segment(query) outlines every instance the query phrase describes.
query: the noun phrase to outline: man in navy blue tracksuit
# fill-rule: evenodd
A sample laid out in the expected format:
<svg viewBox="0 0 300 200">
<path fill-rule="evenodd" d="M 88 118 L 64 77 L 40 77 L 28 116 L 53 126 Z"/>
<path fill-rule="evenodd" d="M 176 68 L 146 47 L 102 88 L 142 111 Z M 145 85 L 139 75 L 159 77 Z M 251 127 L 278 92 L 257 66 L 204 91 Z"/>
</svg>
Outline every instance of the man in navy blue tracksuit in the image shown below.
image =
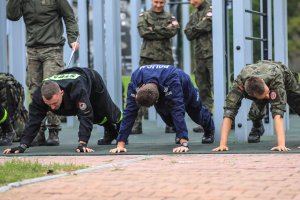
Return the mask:
<svg viewBox="0 0 300 200">
<path fill-rule="evenodd" d="M 119 133 L 117 140 L 118 141 L 117 148 L 109 150 L 113 153 L 117 153 L 126 151 L 125 146 L 133 125 L 138 113 L 139 105 L 149 107 L 154 104 L 156 110 L 166 124 L 175 128 L 176 136 L 180 140 L 177 142 L 182 145 L 173 149 L 173 152 L 186 152 L 189 150 L 188 141 L 188 133 L 185 118 L 185 112 L 187 112 L 191 119 L 198 124 L 203 126 L 205 132 L 201 143 L 214 143 L 214 123 L 211 115 L 207 108 L 203 106 L 197 89 L 193 85 L 189 76 L 175 66 L 154 64 L 142 66 L 133 72 L 131 77 L 131 81 L 128 86 L 127 103 L 124 112 L 124 117 L 121 123 Z M 140 91 L 150 91 L 150 95 L 145 97 L 146 101 L 156 95 L 152 93 L 157 91 L 157 97 L 150 104 L 140 101 L 138 97 Z"/>
</svg>

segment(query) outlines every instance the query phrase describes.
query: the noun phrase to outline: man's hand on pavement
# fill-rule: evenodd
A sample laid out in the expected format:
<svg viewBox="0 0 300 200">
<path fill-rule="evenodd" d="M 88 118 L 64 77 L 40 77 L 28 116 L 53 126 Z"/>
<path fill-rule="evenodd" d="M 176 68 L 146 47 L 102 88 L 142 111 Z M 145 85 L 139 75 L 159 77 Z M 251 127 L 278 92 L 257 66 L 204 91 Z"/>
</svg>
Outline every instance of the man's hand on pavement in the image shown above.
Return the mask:
<svg viewBox="0 0 300 200">
<path fill-rule="evenodd" d="M 218 147 L 211 150 L 213 151 L 228 151 L 229 150 L 228 146 L 220 146 Z"/>
<path fill-rule="evenodd" d="M 188 147 L 180 146 L 179 147 L 173 148 L 173 153 L 175 153 L 188 152 L 189 150 L 189 148 Z"/>
<path fill-rule="evenodd" d="M 292 150 L 283 145 L 279 145 L 279 146 L 274 147 L 269 150 L 276 151 L 288 151 Z"/>
<path fill-rule="evenodd" d="M 20 153 L 24 153 L 27 147 L 27 145 L 23 144 L 19 145 L 18 147 L 8 148 L 10 149 L 5 149 L 3 152 L 3 154 L 9 154 L 13 153 L 17 154 Z"/>
</svg>

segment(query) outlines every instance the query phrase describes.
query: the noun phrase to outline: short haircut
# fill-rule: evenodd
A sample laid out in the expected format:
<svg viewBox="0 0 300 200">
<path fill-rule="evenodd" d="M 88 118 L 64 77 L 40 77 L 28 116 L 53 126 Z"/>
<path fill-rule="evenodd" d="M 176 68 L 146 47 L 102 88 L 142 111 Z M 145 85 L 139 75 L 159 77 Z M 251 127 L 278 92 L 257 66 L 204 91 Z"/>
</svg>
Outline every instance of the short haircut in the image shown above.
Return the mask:
<svg viewBox="0 0 300 200">
<path fill-rule="evenodd" d="M 157 86 L 154 84 L 145 84 L 145 85 L 141 87 L 138 91 L 136 95 L 136 101 L 140 106 L 149 107 L 155 104 L 157 101 L 159 97 L 159 92 Z"/>
<path fill-rule="evenodd" d="M 59 93 L 61 91 L 59 86 L 56 82 L 52 81 L 46 81 L 44 82 L 43 83 L 41 89 L 41 93 L 44 98 L 48 100 L 52 100 L 51 99 L 55 93 L 56 94 Z"/>
<path fill-rule="evenodd" d="M 265 86 L 264 82 L 261 78 L 255 77 L 250 77 L 245 81 L 245 85 L 244 85 L 246 93 L 251 96 L 254 97 L 256 97 L 263 94 L 265 91 Z"/>
</svg>

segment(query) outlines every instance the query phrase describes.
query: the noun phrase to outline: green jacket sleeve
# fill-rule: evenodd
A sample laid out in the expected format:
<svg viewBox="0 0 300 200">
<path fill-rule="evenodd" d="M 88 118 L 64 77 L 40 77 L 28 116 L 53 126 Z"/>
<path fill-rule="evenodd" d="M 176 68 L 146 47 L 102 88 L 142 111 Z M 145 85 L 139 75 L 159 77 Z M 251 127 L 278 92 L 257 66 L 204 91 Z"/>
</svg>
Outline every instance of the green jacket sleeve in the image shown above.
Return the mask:
<svg viewBox="0 0 300 200">
<path fill-rule="evenodd" d="M 199 20 L 199 18 L 197 23 L 195 20 L 196 19 L 191 19 L 186 26 L 185 30 L 184 31 L 186 35 L 188 40 L 193 40 L 201 36 L 201 35 L 212 31 L 212 17 L 208 17 L 208 16 L 204 18 L 206 19 Z"/>
<path fill-rule="evenodd" d="M 79 35 L 79 33 L 77 21 L 75 18 L 75 16 L 72 8 L 69 4 L 67 0 L 61 0 L 57 1 L 58 5 L 58 9 L 61 16 L 62 16 L 65 23 L 66 27 L 67 36 L 69 45 L 71 46 L 71 43 L 75 42 L 77 38 Z"/>
<path fill-rule="evenodd" d="M 287 95 L 283 79 L 282 74 L 278 74 L 274 79 L 269 86 L 270 92 L 270 100 L 272 117 L 274 118 L 277 115 L 281 115 L 279 116 L 283 117 L 286 110 Z"/>
<path fill-rule="evenodd" d="M 212 30 L 212 11 L 213 10 L 209 9 L 205 12 L 205 16 L 203 17 L 199 17 L 197 13 L 198 12 L 193 13 L 190 17 L 190 19 L 185 28 L 184 32 L 188 40 L 190 40 L 190 41 L 200 37 L 203 34 L 210 33 Z"/>
<path fill-rule="evenodd" d="M 18 21 L 22 16 L 23 15 L 22 12 L 21 7 L 22 9 L 22 0 L 9 0 L 6 7 L 7 17 L 10 20 L 14 21 Z"/>
<path fill-rule="evenodd" d="M 145 20 L 145 15 L 140 15 L 138 23 L 138 30 L 141 37 L 141 38 L 149 40 L 162 39 L 169 39 L 176 35 L 179 29 L 179 24 L 177 25 L 172 25 L 172 27 L 168 28 L 164 25 L 152 25 L 148 24 L 146 18 Z M 172 20 L 176 20 L 177 19 L 170 18 L 169 24 L 170 23 L 172 23 Z"/>
</svg>

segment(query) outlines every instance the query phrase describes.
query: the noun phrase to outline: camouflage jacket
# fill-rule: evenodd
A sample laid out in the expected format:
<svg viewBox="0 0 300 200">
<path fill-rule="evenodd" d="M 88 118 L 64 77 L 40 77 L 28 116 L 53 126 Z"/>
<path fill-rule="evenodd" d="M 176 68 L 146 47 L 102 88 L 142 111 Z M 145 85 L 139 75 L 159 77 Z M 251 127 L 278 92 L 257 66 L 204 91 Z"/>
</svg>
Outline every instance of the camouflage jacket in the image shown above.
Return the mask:
<svg viewBox="0 0 300 200">
<path fill-rule="evenodd" d="M 290 71 L 288 67 L 278 62 L 270 61 L 259 61 L 258 63 L 245 66 L 237 77 L 233 84 L 231 91 L 227 95 L 224 108 L 224 117 L 228 117 L 234 120 L 240 106 L 243 98 L 251 99 L 257 103 L 271 103 L 271 108 L 272 116 L 279 115 L 283 116 L 285 109 L 287 101 L 287 92 L 298 89 L 297 81 L 294 76 L 294 74 Z M 270 91 L 270 99 L 264 100 L 258 100 L 250 96 L 245 92 L 244 87 L 245 81 L 250 77 L 258 77 L 264 80 Z"/>
<path fill-rule="evenodd" d="M 190 16 L 189 21 L 186 26 L 184 31 L 188 40 L 193 41 L 194 54 L 197 59 L 207 58 L 212 57 L 213 52 L 212 51 L 212 8 L 210 4 L 205 0 L 204 0 L 203 4 L 196 9 Z"/>
<path fill-rule="evenodd" d="M 173 59 L 171 45 L 171 41 L 170 39 L 176 35 L 179 29 L 179 25 L 175 17 L 169 13 L 165 12 L 157 13 L 150 10 L 144 12 L 140 14 L 138 24 L 138 30 L 141 37 L 143 41 L 141 48 L 140 56 L 142 57 L 149 58 L 155 60 L 161 61 L 165 61 L 173 63 Z M 173 25 L 169 28 L 166 27 L 171 24 Z"/>
<path fill-rule="evenodd" d="M 67 34 L 69 45 L 75 41 L 79 34 L 77 22 L 75 18 L 74 13 L 72 9 L 67 0 L 9 0 L 7 4 L 7 18 L 11 20 L 16 21 L 23 17 L 26 26 L 27 38 L 26 46 L 31 47 L 42 47 L 59 46 L 63 46 L 66 40 L 63 36 L 64 32 L 62 18 L 66 25 Z"/>
</svg>

